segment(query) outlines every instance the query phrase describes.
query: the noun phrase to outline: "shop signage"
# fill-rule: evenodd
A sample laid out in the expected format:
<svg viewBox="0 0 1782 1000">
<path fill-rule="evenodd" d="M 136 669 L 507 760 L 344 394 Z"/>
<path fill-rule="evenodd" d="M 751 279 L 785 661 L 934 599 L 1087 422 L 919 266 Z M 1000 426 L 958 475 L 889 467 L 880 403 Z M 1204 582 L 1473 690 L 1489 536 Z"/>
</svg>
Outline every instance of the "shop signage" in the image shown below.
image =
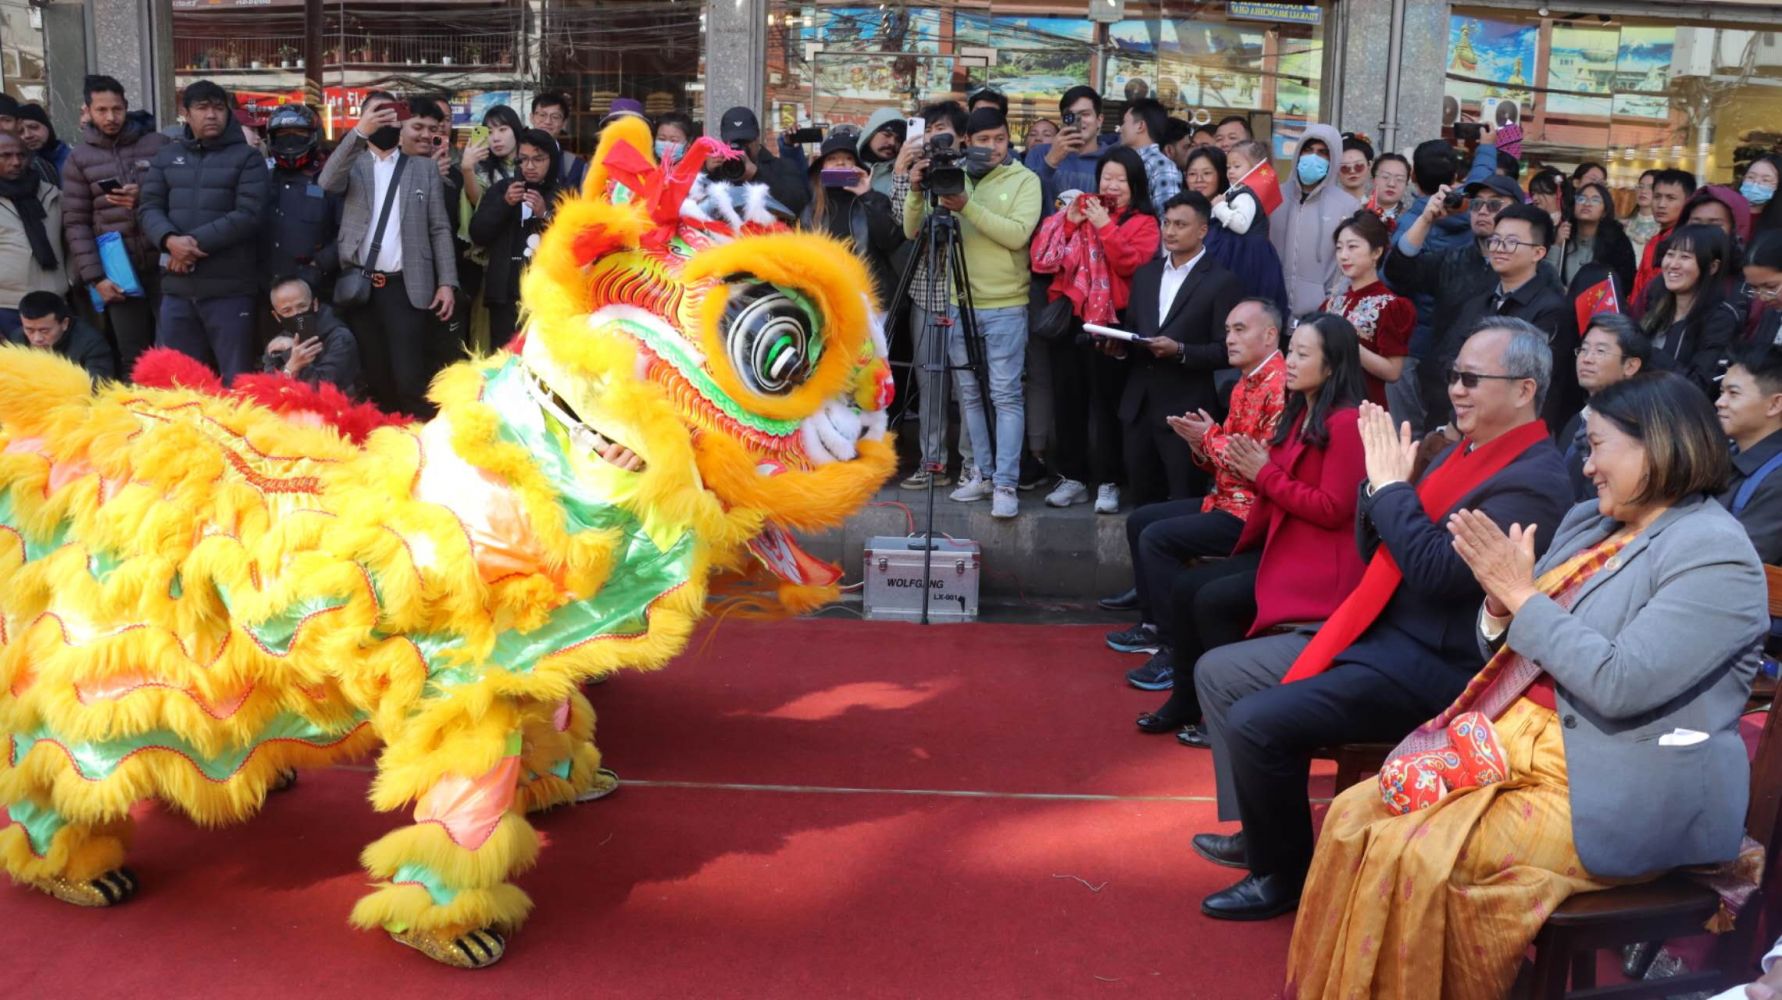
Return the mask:
<svg viewBox="0 0 1782 1000">
<path fill-rule="evenodd" d="M 1232 0 L 1227 7 L 1227 14 L 1233 18 L 1270 21 L 1313 26 L 1321 24 L 1322 10 L 1319 6 L 1268 2 L 1246 2 L 1242 0 Z"/>
</svg>

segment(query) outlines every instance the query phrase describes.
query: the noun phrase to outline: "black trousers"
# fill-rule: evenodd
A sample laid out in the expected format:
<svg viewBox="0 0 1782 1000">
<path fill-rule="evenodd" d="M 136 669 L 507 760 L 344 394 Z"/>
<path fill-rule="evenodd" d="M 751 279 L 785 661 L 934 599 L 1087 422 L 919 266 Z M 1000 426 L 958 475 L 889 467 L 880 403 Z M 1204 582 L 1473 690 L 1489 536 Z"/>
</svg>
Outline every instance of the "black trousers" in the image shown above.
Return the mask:
<svg viewBox="0 0 1782 1000">
<path fill-rule="evenodd" d="M 1136 505 L 1204 496 L 1210 487 L 1209 477 L 1194 463 L 1191 447 L 1170 428 L 1160 415 L 1143 415 L 1139 420 L 1125 423 L 1122 430 L 1123 456 L 1127 500 Z"/>
<path fill-rule="evenodd" d="M 1395 742 L 1446 707 L 1456 691 L 1415 692 L 1370 666 L 1357 663 L 1339 663 L 1317 676 L 1247 694 L 1232 707 L 1224 730 L 1251 872 L 1259 876 L 1280 874 L 1299 880 L 1308 871 L 1314 848 L 1307 784 L 1311 752 L 1321 747 L 1354 742 Z"/>
<path fill-rule="evenodd" d="M 1047 345 L 1051 353 L 1054 443 L 1051 453 L 1055 470 L 1064 477 L 1091 485 L 1122 482 L 1124 464 L 1118 408 L 1127 373 L 1126 363 L 1075 341 L 1081 330 L 1081 321 L 1073 319 L 1071 332 Z"/>
<path fill-rule="evenodd" d="M 1222 511 L 1202 512 L 1200 498 L 1145 505 L 1128 514 L 1126 529 L 1141 620 L 1166 627 L 1164 612 L 1176 576 L 1191 559 L 1229 556 L 1241 533 L 1244 522 Z"/>
<path fill-rule="evenodd" d="M 372 288 L 368 304 L 353 311 L 349 324 L 359 344 L 363 375 L 370 398 L 386 413 L 404 413 L 424 419 L 434 416 L 435 406 L 425 397 L 430 381 L 438 370 L 438 320 L 429 309 L 414 307 L 409 301 L 400 273 L 387 274 L 384 286 Z"/>
<path fill-rule="evenodd" d="M 1157 713 L 1187 723 L 1199 722 L 1202 714 L 1194 682 L 1195 666 L 1206 651 L 1243 640 L 1256 617 L 1255 585 L 1262 553 L 1260 547 L 1219 560 L 1205 561 L 1177 572 L 1172 582 L 1162 630 L 1168 644 L 1176 675 L 1169 699 Z"/>
<path fill-rule="evenodd" d="M 497 351 L 505 347 L 516 336 L 519 308 L 518 303 L 509 303 L 488 303 L 490 351 Z"/>
</svg>

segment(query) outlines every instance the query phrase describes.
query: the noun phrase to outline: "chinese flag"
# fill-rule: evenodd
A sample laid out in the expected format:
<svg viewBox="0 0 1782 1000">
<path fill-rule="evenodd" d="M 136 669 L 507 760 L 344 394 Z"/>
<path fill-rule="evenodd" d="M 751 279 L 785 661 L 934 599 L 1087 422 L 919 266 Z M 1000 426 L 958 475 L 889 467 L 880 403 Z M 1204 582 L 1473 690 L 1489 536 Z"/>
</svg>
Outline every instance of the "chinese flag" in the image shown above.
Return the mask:
<svg viewBox="0 0 1782 1000">
<path fill-rule="evenodd" d="M 1612 277 L 1605 277 L 1604 280 L 1582 291 L 1575 300 L 1574 305 L 1578 331 L 1582 334 L 1588 328 L 1591 317 L 1603 312 L 1616 313 L 1622 312 Z"/>
<path fill-rule="evenodd" d="M 1265 214 L 1272 214 L 1283 202 L 1279 180 L 1271 162 L 1265 161 L 1252 168 L 1239 182 L 1255 193 Z"/>
</svg>

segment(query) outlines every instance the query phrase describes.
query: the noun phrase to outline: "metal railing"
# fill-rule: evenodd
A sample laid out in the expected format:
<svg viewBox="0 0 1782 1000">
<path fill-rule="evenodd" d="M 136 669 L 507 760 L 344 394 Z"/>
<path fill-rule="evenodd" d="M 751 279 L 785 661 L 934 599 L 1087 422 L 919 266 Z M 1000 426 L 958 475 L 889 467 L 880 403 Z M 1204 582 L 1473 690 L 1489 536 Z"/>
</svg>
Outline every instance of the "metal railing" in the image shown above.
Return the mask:
<svg viewBox="0 0 1782 1000">
<path fill-rule="evenodd" d="M 328 34 L 324 39 L 324 65 L 420 66 L 513 67 L 517 48 L 514 34 L 505 33 L 402 35 L 357 34 Z M 302 35 L 212 35 L 200 37 L 175 35 L 175 66 L 182 70 L 255 70 L 298 69 L 302 67 Z"/>
</svg>

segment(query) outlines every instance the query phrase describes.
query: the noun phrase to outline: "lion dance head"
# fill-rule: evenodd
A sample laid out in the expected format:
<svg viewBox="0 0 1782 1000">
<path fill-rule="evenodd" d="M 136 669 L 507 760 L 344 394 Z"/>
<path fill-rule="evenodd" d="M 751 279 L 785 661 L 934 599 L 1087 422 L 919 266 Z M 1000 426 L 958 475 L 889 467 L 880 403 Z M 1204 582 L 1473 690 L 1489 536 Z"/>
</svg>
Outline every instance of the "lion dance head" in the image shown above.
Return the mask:
<svg viewBox="0 0 1782 1000">
<path fill-rule="evenodd" d="M 521 287 L 528 318 L 517 352 L 541 391 L 599 438 L 625 445 L 645 462 L 635 489 L 640 509 L 678 508 L 672 516 L 701 524 L 713 568 L 736 583 L 755 559 L 779 580 L 774 603 L 797 612 L 833 598 L 839 569 L 803 554 L 788 532 L 834 529 L 892 474 L 896 459 L 885 426 L 893 389 L 882 327 L 867 270 L 845 245 L 827 236 L 793 231 L 777 219 L 765 186 L 714 183 L 701 175 L 706 155 L 736 155 L 715 140 L 700 140 L 679 163 L 657 163 L 645 123 L 624 119 L 607 127 L 582 192 L 560 203 Z"/>
</svg>

